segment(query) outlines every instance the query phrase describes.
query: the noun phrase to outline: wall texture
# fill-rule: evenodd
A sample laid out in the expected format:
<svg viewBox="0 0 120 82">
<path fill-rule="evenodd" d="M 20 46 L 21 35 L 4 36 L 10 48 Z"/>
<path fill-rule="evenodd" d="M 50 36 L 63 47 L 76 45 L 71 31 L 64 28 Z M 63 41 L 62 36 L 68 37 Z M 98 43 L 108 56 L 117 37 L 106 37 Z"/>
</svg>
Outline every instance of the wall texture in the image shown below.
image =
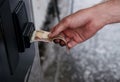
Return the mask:
<svg viewBox="0 0 120 82">
<path fill-rule="evenodd" d="M 41 29 L 42 25 L 43 26 L 47 12 L 47 7 L 49 3 L 50 0 L 29 0 L 29 3 L 26 3 L 32 5 L 32 7 L 31 12 L 33 12 L 33 17 L 29 17 L 33 19 L 35 20 L 31 20 L 34 22 L 35 26 L 35 27 L 37 30 Z M 36 51 L 34 60 L 30 74 L 30 76 L 28 82 L 43 82 L 43 73 L 42 68 L 40 62 L 40 56 L 39 52 L 38 43 L 35 43 L 35 46 L 36 50 L 35 48 Z M 31 14 L 31 13 L 27 13 L 30 14 Z M 28 9 L 30 9 L 29 7 Z"/>
<path fill-rule="evenodd" d="M 45 77 L 45 82 L 120 82 L 120 42 L 120 24 L 111 24 L 113 25 L 108 25 L 106 26 L 102 29 L 93 37 L 85 42 L 78 45 L 74 48 L 71 51 L 69 55 L 68 56 L 65 52 L 65 49 L 55 45 L 54 47 L 46 47 L 47 50 L 50 50 L 46 52 L 48 58 L 51 58 L 48 56 L 55 55 L 55 58 L 53 62 L 47 69 L 44 75 Z M 103 0 L 74 0 L 74 2 L 73 11 L 75 12 L 78 10 L 89 7 L 101 2 Z M 65 7 L 66 8 L 69 6 L 64 2 L 67 2 L 63 0 L 61 0 L 60 5 L 60 11 L 64 11 Z M 61 18 L 67 15 L 65 14 L 67 13 L 62 12 L 61 13 Z M 48 53 L 54 50 L 55 52 L 51 54 Z M 66 4 L 66 5 L 63 6 L 63 4 Z M 69 12 L 69 9 L 68 10 Z M 65 11 L 66 12 L 66 9 Z"/>
<path fill-rule="evenodd" d="M 42 28 L 43 23 L 44 23 L 47 11 L 47 7 L 50 1 L 51 0 L 32 0 L 33 10 L 34 20 L 36 29 L 38 29 Z"/>
</svg>

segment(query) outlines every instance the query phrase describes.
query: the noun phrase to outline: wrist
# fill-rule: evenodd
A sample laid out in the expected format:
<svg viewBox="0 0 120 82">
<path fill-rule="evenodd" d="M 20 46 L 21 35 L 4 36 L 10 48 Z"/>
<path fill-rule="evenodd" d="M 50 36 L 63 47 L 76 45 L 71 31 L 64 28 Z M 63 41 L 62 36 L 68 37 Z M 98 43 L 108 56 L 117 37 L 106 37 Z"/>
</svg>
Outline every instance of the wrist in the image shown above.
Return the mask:
<svg viewBox="0 0 120 82">
<path fill-rule="evenodd" d="M 104 25 L 113 23 L 117 23 L 120 22 L 120 0 L 110 0 L 108 1 L 95 6 L 91 9 L 93 9 L 93 13 L 95 17 L 96 16 L 95 18 L 97 18 L 99 22 L 100 22 Z"/>
</svg>

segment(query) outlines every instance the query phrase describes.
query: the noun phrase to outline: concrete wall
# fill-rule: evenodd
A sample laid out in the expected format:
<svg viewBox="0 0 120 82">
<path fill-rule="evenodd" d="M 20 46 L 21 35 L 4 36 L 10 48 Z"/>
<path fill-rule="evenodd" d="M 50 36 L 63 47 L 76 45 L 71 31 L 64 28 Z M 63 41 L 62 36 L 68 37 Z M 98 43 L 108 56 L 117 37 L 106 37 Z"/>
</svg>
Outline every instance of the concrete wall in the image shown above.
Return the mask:
<svg viewBox="0 0 120 82">
<path fill-rule="evenodd" d="M 38 29 L 42 28 L 43 23 L 45 20 L 46 13 L 48 4 L 49 4 L 50 0 L 32 0 L 33 9 L 34 21 L 36 29 Z"/>
<path fill-rule="evenodd" d="M 50 47 L 50 50 L 48 46 L 45 48 L 49 51 L 46 52 L 47 56 L 48 59 L 51 60 L 50 57 L 54 55 L 56 56 L 55 59 L 54 63 L 51 64 L 45 71 L 44 77 L 45 75 L 46 77 L 44 82 L 120 82 L 120 42 L 120 23 L 116 24 L 108 25 L 102 29 L 93 37 L 85 42 L 78 45 L 72 49 L 69 55 L 68 56 L 65 52 L 64 54 L 65 50 L 60 47 L 55 45 L 54 47 Z M 92 6 L 102 1 L 103 0 L 74 0 L 74 6 L 73 11 L 75 12 L 78 10 Z M 66 0 L 60 0 L 61 6 L 60 8 L 62 12 L 61 13 L 61 18 L 63 18 L 67 14 L 63 12 L 65 11 L 66 12 L 67 5 L 64 5 L 66 1 Z M 52 51 L 56 51 L 54 53 L 50 54 L 48 54 Z M 48 63 L 49 65 L 49 60 Z M 68 1 L 70 0 L 67 0 Z"/>
<path fill-rule="evenodd" d="M 47 8 L 48 5 L 50 0 L 29 0 L 29 4 L 27 1 L 27 4 L 32 5 L 32 7 L 31 11 L 32 13 L 33 11 L 33 17 L 29 17 L 33 19 L 35 20 L 31 20 L 34 22 L 35 26 L 36 29 L 40 29 L 42 26 L 45 20 Z M 30 74 L 30 76 L 28 82 L 43 82 L 43 74 L 42 69 L 40 63 L 40 59 L 39 54 L 40 56 L 39 52 L 38 43 L 35 43 L 35 49 L 36 51 L 34 60 Z M 29 8 L 27 9 L 30 9 L 31 7 Z M 28 14 L 30 14 L 29 12 Z"/>
</svg>

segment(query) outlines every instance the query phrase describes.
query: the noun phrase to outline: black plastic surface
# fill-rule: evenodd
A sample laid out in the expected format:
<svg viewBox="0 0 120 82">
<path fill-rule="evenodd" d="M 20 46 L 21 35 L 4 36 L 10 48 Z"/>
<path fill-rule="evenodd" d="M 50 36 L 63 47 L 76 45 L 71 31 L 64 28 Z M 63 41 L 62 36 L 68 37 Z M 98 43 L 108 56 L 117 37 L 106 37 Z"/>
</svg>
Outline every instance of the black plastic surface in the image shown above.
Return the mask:
<svg viewBox="0 0 120 82">
<path fill-rule="evenodd" d="M 30 41 L 30 40 L 35 29 L 34 24 L 32 22 L 28 22 L 30 23 L 27 23 L 23 32 L 24 43 L 26 48 L 29 48 L 31 44 Z"/>
<path fill-rule="evenodd" d="M 10 72 L 9 63 L 8 65 L 7 55 L 5 47 L 4 39 L 2 29 L 2 21 L 0 16 L 0 67 L 1 65 L 0 70 L 0 78 L 1 78 L 5 78 L 6 74 L 9 74 Z M 0 80 L 1 82 L 1 79 Z"/>
<path fill-rule="evenodd" d="M 2 4 L 6 1 L 4 0 L 0 0 L 0 6 L 2 6 Z"/>
<path fill-rule="evenodd" d="M 15 34 L 15 30 L 13 24 L 12 13 L 10 12 L 13 12 L 9 9 L 12 7 L 8 4 L 10 4 L 9 2 L 11 2 L 11 6 L 12 5 L 17 5 L 17 4 L 19 0 L 3 0 L 5 1 L 4 4 L 3 3 L 1 7 L 0 5 L 0 82 L 24 82 L 26 75 L 27 72 L 30 67 L 31 69 L 31 65 L 32 65 L 35 53 L 35 49 L 34 44 L 31 44 L 30 48 L 28 48 L 24 51 L 26 52 L 20 53 L 18 52 L 17 45 L 16 37 L 17 35 Z M 27 3 L 30 0 L 26 0 Z M 14 8 L 13 6 L 12 8 Z M 28 13 L 30 13 L 29 11 Z"/>
<path fill-rule="evenodd" d="M 27 13 L 25 5 L 23 1 L 19 1 L 19 2 L 13 13 L 14 25 L 16 32 L 17 38 L 16 36 L 18 45 L 18 51 L 20 52 L 24 52 L 25 50 L 25 46 L 24 42 L 23 37 L 22 35 L 27 23 L 28 23 L 28 20 Z"/>
<path fill-rule="evenodd" d="M 6 1 L 1 5 L 3 6 L 0 6 L 0 10 L 1 24 L 1 28 L 0 26 L 2 35 L 1 41 L 3 42 L 0 43 L 3 47 L 4 45 L 3 50 L 1 47 L 0 54 L 2 58 L 4 62 L 5 60 L 8 64 L 8 67 L 6 63 L 5 65 L 7 66 L 4 67 L 3 66 L 4 65 L 0 66 L 1 67 L 2 67 L 5 69 L 6 69 L 5 67 L 6 67 L 10 70 L 5 70 L 8 71 L 10 72 L 6 74 L 13 74 L 17 66 L 19 59 L 18 61 L 19 57 L 17 47 L 16 38 L 13 26 L 12 17 L 11 13 L 10 12 L 9 5 L 8 1 L 4 0 Z M 1 53 L 4 51 L 5 49 L 5 53 Z"/>
</svg>

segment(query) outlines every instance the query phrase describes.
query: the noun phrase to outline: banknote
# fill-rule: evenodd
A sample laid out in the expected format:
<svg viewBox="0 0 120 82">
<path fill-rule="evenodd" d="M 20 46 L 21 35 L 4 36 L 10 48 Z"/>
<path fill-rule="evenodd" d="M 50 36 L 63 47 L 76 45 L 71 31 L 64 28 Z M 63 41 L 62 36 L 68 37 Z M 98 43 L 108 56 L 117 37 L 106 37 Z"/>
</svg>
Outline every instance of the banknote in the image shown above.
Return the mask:
<svg viewBox="0 0 120 82">
<path fill-rule="evenodd" d="M 61 35 L 59 35 L 53 38 L 49 38 L 48 35 L 51 33 L 43 30 L 36 30 L 35 32 L 34 30 L 32 37 L 31 36 L 31 41 L 30 42 L 42 41 L 43 42 L 52 42 L 56 39 L 59 39 L 65 42 L 66 44 L 66 42 L 65 38 Z"/>
<path fill-rule="evenodd" d="M 47 36 L 51 33 L 46 31 L 40 30 L 36 30 L 35 32 L 34 30 L 32 37 L 31 38 L 31 42 L 30 40 L 31 44 L 33 42 L 43 41 L 41 42 L 52 42 L 56 39 L 60 39 L 60 40 L 64 41 L 64 42 L 66 45 L 66 50 L 67 54 L 70 54 L 70 51 L 67 45 L 67 41 L 64 39 L 66 38 L 61 35 L 59 35 L 53 38 L 52 39 Z"/>
</svg>

